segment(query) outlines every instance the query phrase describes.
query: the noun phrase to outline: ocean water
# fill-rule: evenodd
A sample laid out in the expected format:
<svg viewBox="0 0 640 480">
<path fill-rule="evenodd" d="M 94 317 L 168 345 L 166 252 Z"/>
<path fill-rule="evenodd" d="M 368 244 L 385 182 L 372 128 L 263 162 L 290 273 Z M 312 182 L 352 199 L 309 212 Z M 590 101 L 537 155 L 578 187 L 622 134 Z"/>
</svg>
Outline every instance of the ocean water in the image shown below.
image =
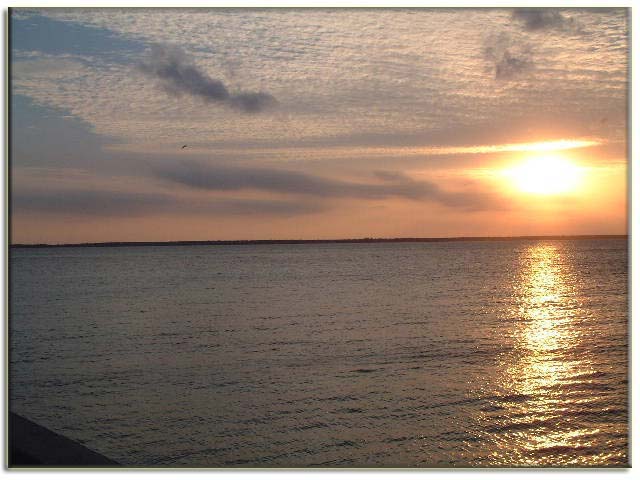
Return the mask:
<svg viewBox="0 0 640 480">
<path fill-rule="evenodd" d="M 316 467 L 587 466 L 628 464 L 628 311 L 627 244 L 625 240 L 518 240 L 479 242 L 288 245 L 189 246 L 10 249 L 10 409 L 128 466 L 255 467 Z"/>
</svg>

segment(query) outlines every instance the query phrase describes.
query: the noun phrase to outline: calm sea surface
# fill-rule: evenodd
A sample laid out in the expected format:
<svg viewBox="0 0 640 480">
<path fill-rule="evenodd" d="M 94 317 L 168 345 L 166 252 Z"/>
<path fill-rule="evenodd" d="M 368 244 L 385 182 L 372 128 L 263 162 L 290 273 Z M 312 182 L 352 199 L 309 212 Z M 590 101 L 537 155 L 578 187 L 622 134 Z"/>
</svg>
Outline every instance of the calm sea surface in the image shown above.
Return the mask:
<svg viewBox="0 0 640 480">
<path fill-rule="evenodd" d="M 10 255 L 10 409 L 126 465 L 275 467 L 282 466 L 406 467 L 552 465 L 624 465 L 628 463 L 628 343 L 627 244 L 625 240 L 519 241 L 418 243 L 231 246 L 175 246 L 104 248 L 12 249 Z"/>
</svg>

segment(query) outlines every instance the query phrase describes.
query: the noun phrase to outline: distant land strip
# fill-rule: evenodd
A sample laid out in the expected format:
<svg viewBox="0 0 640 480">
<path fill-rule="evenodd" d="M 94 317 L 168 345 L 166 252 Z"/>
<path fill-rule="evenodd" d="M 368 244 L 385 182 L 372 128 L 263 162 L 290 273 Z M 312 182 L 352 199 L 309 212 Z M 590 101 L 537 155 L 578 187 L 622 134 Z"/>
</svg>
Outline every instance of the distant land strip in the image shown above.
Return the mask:
<svg viewBox="0 0 640 480">
<path fill-rule="evenodd" d="M 558 235 L 554 236 L 508 236 L 486 237 L 441 237 L 423 238 L 419 237 L 411 238 L 368 238 L 346 239 L 318 239 L 306 240 L 302 239 L 266 240 L 216 240 L 194 241 L 171 241 L 159 242 L 153 241 L 129 242 L 70 243 L 66 244 L 11 244 L 10 248 L 58 248 L 81 247 L 128 247 L 161 246 L 238 245 L 265 245 L 298 244 L 369 243 L 418 243 L 441 242 L 474 241 L 503 241 L 526 240 L 582 240 L 605 239 L 628 239 L 628 235 Z"/>
</svg>

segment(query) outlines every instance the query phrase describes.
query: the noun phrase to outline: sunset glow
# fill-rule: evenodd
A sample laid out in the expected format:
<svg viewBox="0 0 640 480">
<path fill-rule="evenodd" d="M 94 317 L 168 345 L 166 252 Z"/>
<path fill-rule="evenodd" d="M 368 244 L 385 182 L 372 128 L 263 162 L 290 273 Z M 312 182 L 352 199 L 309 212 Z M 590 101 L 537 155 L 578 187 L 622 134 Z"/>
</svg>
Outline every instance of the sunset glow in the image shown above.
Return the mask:
<svg viewBox="0 0 640 480">
<path fill-rule="evenodd" d="M 552 195 L 573 192 L 580 187 L 584 174 L 583 170 L 575 164 L 559 155 L 544 155 L 529 158 L 508 169 L 503 172 L 504 176 L 521 192 L 540 195 Z"/>
<path fill-rule="evenodd" d="M 520 15 L 511 9 L 424 9 L 414 10 L 367 9 L 343 10 L 219 10 L 15 9 L 11 18 L 11 241 L 15 243 L 63 243 L 117 241 L 275 239 L 626 234 L 626 198 L 628 67 L 628 20 L 624 9 L 600 10 L 577 9 Z"/>
</svg>

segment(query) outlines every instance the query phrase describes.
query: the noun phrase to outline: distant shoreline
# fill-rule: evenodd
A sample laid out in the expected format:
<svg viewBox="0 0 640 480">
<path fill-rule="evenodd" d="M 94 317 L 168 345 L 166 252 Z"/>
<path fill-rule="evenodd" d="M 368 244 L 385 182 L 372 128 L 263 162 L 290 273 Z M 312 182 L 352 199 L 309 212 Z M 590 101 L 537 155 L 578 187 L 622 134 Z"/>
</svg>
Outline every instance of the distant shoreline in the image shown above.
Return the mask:
<svg viewBox="0 0 640 480">
<path fill-rule="evenodd" d="M 292 244 L 321 244 L 344 243 L 420 243 L 443 242 L 472 241 L 503 241 L 526 240 L 583 240 L 606 239 L 628 239 L 628 234 L 624 235 L 566 235 L 532 236 L 462 237 L 426 237 L 404 238 L 373 238 L 297 240 L 293 239 L 277 240 L 216 240 L 194 241 L 176 241 L 156 242 L 152 241 L 134 242 L 107 242 L 85 243 L 53 244 L 11 244 L 9 248 L 59 248 L 82 247 L 133 247 L 156 246 L 189 246 L 244 245 L 269 245 Z"/>
</svg>

